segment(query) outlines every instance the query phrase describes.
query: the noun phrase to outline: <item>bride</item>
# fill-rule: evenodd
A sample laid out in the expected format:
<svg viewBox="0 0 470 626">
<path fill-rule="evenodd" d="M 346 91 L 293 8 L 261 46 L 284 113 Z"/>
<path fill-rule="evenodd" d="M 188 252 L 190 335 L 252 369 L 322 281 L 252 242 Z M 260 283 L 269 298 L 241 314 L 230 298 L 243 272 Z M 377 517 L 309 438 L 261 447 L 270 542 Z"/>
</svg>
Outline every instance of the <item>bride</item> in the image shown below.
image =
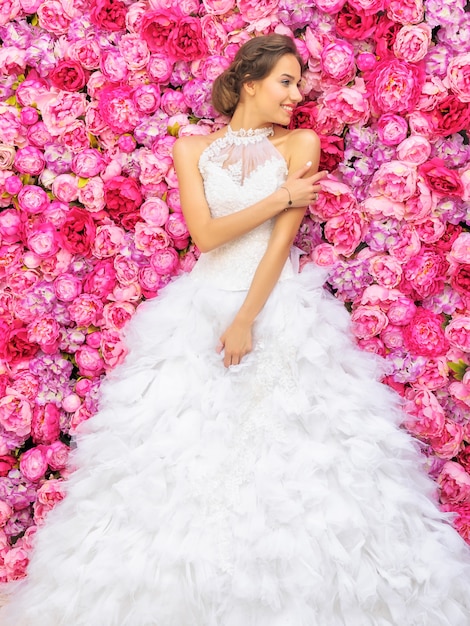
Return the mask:
<svg viewBox="0 0 470 626">
<path fill-rule="evenodd" d="M 348 316 L 341 304 L 323 290 L 324 272 L 309 266 L 300 275 L 288 253 L 307 206 L 314 201 L 324 172 L 317 173 L 320 140 L 311 130 L 285 131 L 300 94 L 301 62 L 293 41 L 281 34 L 255 37 L 242 46 L 230 67 L 214 82 L 213 106 L 231 118 L 228 126 L 206 137 L 181 137 L 173 148 L 183 210 L 191 235 L 202 253 L 193 271 L 167 286 L 158 298 L 144 303 L 129 325 L 126 339 L 130 350 L 126 361 L 103 383 L 99 413 L 82 425 L 76 440 L 66 498 L 56 506 L 39 532 L 27 579 L 13 584 L 8 605 L 0 613 L 1 626 L 466 626 L 470 625 L 470 558 L 466 545 L 437 507 L 434 488 L 423 467 L 418 447 L 401 427 L 400 398 L 379 382 L 378 359 L 355 348 L 348 329 Z"/>
</svg>

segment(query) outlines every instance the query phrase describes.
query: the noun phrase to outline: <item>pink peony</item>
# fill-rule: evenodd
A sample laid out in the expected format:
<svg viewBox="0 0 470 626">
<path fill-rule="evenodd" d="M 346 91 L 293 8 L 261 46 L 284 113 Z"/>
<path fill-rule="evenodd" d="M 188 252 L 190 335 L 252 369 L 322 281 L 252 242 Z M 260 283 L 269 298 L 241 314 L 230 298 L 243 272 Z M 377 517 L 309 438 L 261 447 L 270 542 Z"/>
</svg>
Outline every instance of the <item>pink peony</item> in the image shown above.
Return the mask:
<svg viewBox="0 0 470 626">
<path fill-rule="evenodd" d="M 40 447 L 36 447 L 28 450 L 23 453 L 20 458 L 20 471 L 26 479 L 32 482 L 36 482 L 43 478 L 48 468 L 46 457 L 42 448 Z"/>
<path fill-rule="evenodd" d="M 382 254 L 372 256 L 369 262 L 369 271 L 379 285 L 389 288 L 397 287 L 402 277 L 402 266 L 393 256 Z"/>
<path fill-rule="evenodd" d="M 47 258 L 56 254 L 59 249 L 59 241 L 56 228 L 49 222 L 37 223 L 28 235 L 27 240 L 29 249 L 33 251 L 39 258 Z"/>
<path fill-rule="evenodd" d="M 397 147 L 397 159 L 410 165 L 419 165 L 427 161 L 431 153 L 431 145 L 427 138 L 416 134 L 403 140 Z"/>
<path fill-rule="evenodd" d="M 42 406 L 36 405 L 33 411 L 31 432 L 33 440 L 36 444 L 50 444 L 57 440 L 60 434 L 60 412 L 56 405 L 49 403 Z"/>
<path fill-rule="evenodd" d="M 408 129 L 408 125 L 406 121 L 403 117 L 390 113 L 386 113 L 380 117 L 377 126 L 377 132 L 380 139 L 386 146 L 393 146 L 398 144 L 403 141 L 406 137 Z"/>
<path fill-rule="evenodd" d="M 92 377 L 99 376 L 104 372 L 104 362 L 98 350 L 87 345 L 84 345 L 79 348 L 75 354 L 75 357 L 78 369 L 81 376 L 88 376 Z"/>
<path fill-rule="evenodd" d="M 462 196 L 464 189 L 462 181 L 457 172 L 446 167 L 443 160 L 438 158 L 434 158 L 419 166 L 419 174 L 423 175 L 432 191 L 438 195 L 443 196 Z"/>
<path fill-rule="evenodd" d="M 432 31 L 431 27 L 425 23 L 421 23 L 414 25 L 404 25 L 397 34 L 393 47 L 394 52 L 397 58 L 402 59 L 408 62 L 413 63 L 417 62 L 423 59 L 426 55 L 431 43 Z"/>
<path fill-rule="evenodd" d="M 422 249 L 419 254 L 412 257 L 404 266 L 404 275 L 406 279 L 414 289 L 417 295 L 419 300 L 434 295 L 443 289 L 448 265 L 443 254 L 429 249 Z"/>
<path fill-rule="evenodd" d="M 387 10 L 387 14 L 390 19 L 401 24 L 417 24 L 423 20 L 424 14 L 424 9 L 423 0 L 389 0 Z"/>
<path fill-rule="evenodd" d="M 150 258 L 150 264 L 159 275 L 173 275 L 178 267 L 179 261 L 178 254 L 174 248 L 163 248 L 155 250 Z"/>
<path fill-rule="evenodd" d="M 61 441 L 57 440 L 52 442 L 45 450 L 46 459 L 50 468 L 54 471 L 63 470 L 67 466 L 69 453 L 70 451 L 69 447 Z"/>
<path fill-rule="evenodd" d="M 5 431 L 21 438 L 26 438 L 30 433 L 31 429 L 32 411 L 30 402 L 24 397 L 18 394 L 11 394 L 6 395 L 0 399 L 0 425 Z"/>
<path fill-rule="evenodd" d="M 18 195 L 18 203 L 21 209 L 27 213 L 34 214 L 44 213 L 49 204 L 50 200 L 45 191 L 41 187 L 34 185 L 24 185 Z"/>
<path fill-rule="evenodd" d="M 377 306 L 358 306 L 353 312 L 351 317 L 352 329 L 355 336 L 362 339 L 369 339 L 381 333 L 388 323 L 388 319 L 385 313 Z"/>
<path fill-rule="evenodd" d="M 91 5 L 91 10 L 90 15 L 92 23 L 105 30 L 114 31 L 125 30 L 126 21 L 125 21 L 127 9 L 125 3 L 120 0 L 92 0 Z"/>
<path fill-rule="evenodd" d="M 447 69 L 447 78 L 451 91 L 463 102 L 470 102 L 470 52 L 458 55 L 451 59 Z"/>
<path fill-rule="evenodd" d="M 408 199 L 415 193 L 417 181 L 416 170 L 405 163 L 393 160 L 382 164 L 374 174 L 369 190 L 369 193 L 374 196 L 378 196 L 383 195 L 395 201 L 404 201 Z"/>
<path fill-rule="evenodd" d="M 371 106 L 376 115 L 382 112 L 402 113 L 412 111 L 418 101 L 425 78 L 424 68 L 396 59 L 392 59 L 379 62 L 371 72 L 367 79 L 370 94 Z"/>
<path fill-rule="evenodd" d="M 102 90 L 99 95 L 99 110 L 100 114 L 112 130 L 118 133 L 128 132 L 134 129 L 138 123 L 141 115 L 137 109 L 132 96 L 133 92 L 132 88 L 128 86 L 109 86 Z"/>
<path fill-rule="evenodd" d="M 430 444 L 432 447 L 434 452 L 438 457 L 449 460 L 456 456 L 461 448 L 464 436 L 464 430 L 462 426 L 450 419 L 446 419 L 445 421 L 443 430 L 439 436 L 430 438 Z"/>
<path fill-rule="evenodd" d="M 89 255 L 91 251 L 91 247 L 96 234 L 96 230 L 93 219 L 89 214 L 82 210 L 74 207 L 68 213 L 60 229 L 61 241 L 64 248 L 73 254 L 79 253 L 85 256 Z"/>
<path fill-rule="evenodd" d="M 80 295 L 69 305 L 68 309 L 71 319 L 76 322 L 77 325 L 86 327 L 91 325 L 98 326 L 101 321 L 103 308 L 103 304 L 98 296 L 89 293 L 85 293 Z"/>
<path fill-rule="evenodd" d="M 202 58 L 207 52 L 207 47 L 202 36 L 201 21 L 196 17 L 186 16 L 178 20 L 177 24 L 172 28 L 168 36 L 166 48 L 169 54 L 170 58 L 177 60 L 187 60 L 192 61 Z M 245 0 L 239 0 L 241 4 Z M 241 5 L 239 9 L 243 12 Z"/>
<path fill-rule="evenodd" d="M 424 308 L 419 308 L 410 323 L 404 328 L 405 346 L 413 355 L 420 355 L 434 357 L 444 354 L 448 348 L 448 343 L 443 330 L 443 317 Z"/>
<path fill-rule="evenodd" d="M 18 580 L 25 577 L 27 568 L 29 561 L 28 553 L 21 547 L 16 547 L 16 546 L 7 551 L 4 557 L 4 566 L 7 578 L 10 581 Z"/>
<path fill-rule="evenodd" d="M 406 415 L 404 422 L 404 426 L 415 436 L 428 440 L 432 437 L 438 437 L 442 434 L 445 424 L 445 414 L 435 395 L 430 391 L 426 389 L 410 389 L 406 396 L 407 400 L 405 405 Z"/>
<path fill-rule="evenodd" d="M 30 174 L 35 176 L 40 174 L 44 168 L 45 162 L 42 151 L 33 146 L 27 146 L 17 150 L 15 158 L 15 166 L 18 171 L 24 174 Z"/>
<path fill-rule="evenodd" d="M 452 504 L 470 502 L 470 476 L 461 465 L 453 461 L 447 461 L 438 477 L 437 481 L 441 488 L 441 492 L 440 496 L 441 500 L 444 504 Z"/>
<path fill-rule="evenodd" d="M 180 16 L 180 14 L 176 7 L 152 11 L 146 11 L 140 24 L 142 38 L 147 44 L 151 52 L 157 52 L 166 51 L 168 39 L 171 33 L 175 29 Z"/>
<path fill-rule="evenodd" d="M 351 256 L 359 244 L 366 230 L 366 223 L 361 213 L 357 211 L 350 212 L 331 218 L 325 223 L 325 236 L 328 241 L 333 244 L 337 252 L 345 256 Z"/>
<path fill-rule="evenodd" d="M 82 287 L 82 280 L 77 276 L 70 273 L 59 274 L 54 282 L 54 291 L 57 299 L 63 302 L 71 302 L 81 293 Z"/>
<path fill-rule="evenodd" d="M 451 345 L 465 352 L 470 353 L 470 317 L 463 315 L 459 315 L 452 319 L 445 329 L 445 334 Z"/>
<path fill-rule="evenodd" d="M 356 67 L 354 57 L 354 49 L 351 44 L 343 40 L 336 40 L 326 45 L 322 50 L 320 58 L 321 66 L 324 76 L 338 84 L 345 84 L 351 81 L 355 75 L 356 71 Z"/>
</svg>

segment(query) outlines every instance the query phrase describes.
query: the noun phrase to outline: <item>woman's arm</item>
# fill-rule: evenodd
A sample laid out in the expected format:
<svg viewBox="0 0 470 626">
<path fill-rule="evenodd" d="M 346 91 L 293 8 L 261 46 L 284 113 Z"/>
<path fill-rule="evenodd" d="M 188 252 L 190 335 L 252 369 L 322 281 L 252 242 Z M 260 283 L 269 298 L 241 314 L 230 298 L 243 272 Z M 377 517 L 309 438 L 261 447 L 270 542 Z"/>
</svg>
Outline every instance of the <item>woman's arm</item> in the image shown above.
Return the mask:
<svg viewBox="0 0 470 626">
<path fill-rule="evenodd" d="M 261 201 L 232 214 L 217 218 L 212 218 L 206 201 L 202 179 L 198 167 L 198 161 L 201 151 L 200 137 L 182 137 L 175 142 L 173 149 L 174 164 L 178 176 L 181 204 L 187 226 L 194 242 L 202 252 L 207 252 L 249 232 L 263 223 L 281 213 L 287 205 L 289 199 L 287 190 L 280 188 Z M 297 167 L 290 178 L 289 187 L 293 207 L 305 206 L 311 202 L 315 191 L 314 185 L 319 176 L 311 175 L 304 178 L 310 167 L 298 159 L 296 159 Z"/>
<path fill-rule="evenodd" d="M 289 255 L 292 244 L 304 216 L 306 207 L 294 208 L 279 214 L 276 220 L 266 251 L 261 260 L 254 275 L 250 288 L 242 305 L 232 323 L 221 337 L 218 352 L 224 351 L 224 366 L 228 366 L 238 364 L 244 355 L 252 350 L 252 326 L 257 316 L 263 307 L 278 280 L 286 260 Z M 305 130 L 298 130 L 289 137 L 290 144 L 289 151 L 291 155 L 290 168 L 295 171 L 300 165 L 309 159 L 312 163 L 309 173 L 309 177 L 317 171 L 320 154 L 320 142 L 318 137 L 313 131 Z M 290 178 L 285 182 L 290 191 Z M 322 172 L 318 176 L 324 177 L 327 172 Z"/>
</svg>

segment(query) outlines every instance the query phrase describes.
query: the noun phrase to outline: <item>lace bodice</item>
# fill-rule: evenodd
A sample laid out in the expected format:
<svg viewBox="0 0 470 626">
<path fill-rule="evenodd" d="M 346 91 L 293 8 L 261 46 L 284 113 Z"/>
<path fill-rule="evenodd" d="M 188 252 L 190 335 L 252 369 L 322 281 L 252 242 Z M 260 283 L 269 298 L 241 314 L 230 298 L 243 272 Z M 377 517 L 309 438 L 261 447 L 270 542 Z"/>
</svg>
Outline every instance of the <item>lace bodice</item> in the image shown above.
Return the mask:
<svg viewBox="0 0 470 626">
<path fill-rule="evenodd" d="M 203 178 L 206 197 L 212 216 L 219 217 L 233 213 L 256 203 L 272 193 L 285 181 L 287 174 L 287 165 L 281 154 L 267 138 L 273 133 L 272 128 L 262 128 L 254 130 L 233 131 L 229 126 L 225 135 L 213 141 L 202 153 L 199 160 L 199 169 Z M 266 249 L 275 220 L 270 220 L 252 231 L 216 249 L 201 255 L 191 275 L 221 288 L 231 290 L 243 290 L 249 288 L 254 273 Z M 291 275 L 293 271 L 289 260 L 282 271 L 281 278 Z"/>
</svg>

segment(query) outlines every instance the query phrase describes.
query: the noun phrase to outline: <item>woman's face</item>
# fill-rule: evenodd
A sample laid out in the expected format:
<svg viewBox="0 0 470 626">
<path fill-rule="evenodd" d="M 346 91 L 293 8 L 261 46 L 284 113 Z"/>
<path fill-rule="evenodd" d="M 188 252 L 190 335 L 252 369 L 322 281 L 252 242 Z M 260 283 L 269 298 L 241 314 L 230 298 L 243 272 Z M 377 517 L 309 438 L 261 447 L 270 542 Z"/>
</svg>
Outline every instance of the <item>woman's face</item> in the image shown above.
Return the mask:
<svg viewBox="0 0 470 626">
<path fill-rule="evenodd" d="M 251 83 L 253 91 L 251 102 L 260 118 L 265 122 L 288 126 L 295 107 L 302 99 L 299 89 L 299 85 L 301 78 L 301 70 L 299 62 L 293 54 L 287 54 L 279 59 L 269 75 L 262 79 Z"/>
</svg>

